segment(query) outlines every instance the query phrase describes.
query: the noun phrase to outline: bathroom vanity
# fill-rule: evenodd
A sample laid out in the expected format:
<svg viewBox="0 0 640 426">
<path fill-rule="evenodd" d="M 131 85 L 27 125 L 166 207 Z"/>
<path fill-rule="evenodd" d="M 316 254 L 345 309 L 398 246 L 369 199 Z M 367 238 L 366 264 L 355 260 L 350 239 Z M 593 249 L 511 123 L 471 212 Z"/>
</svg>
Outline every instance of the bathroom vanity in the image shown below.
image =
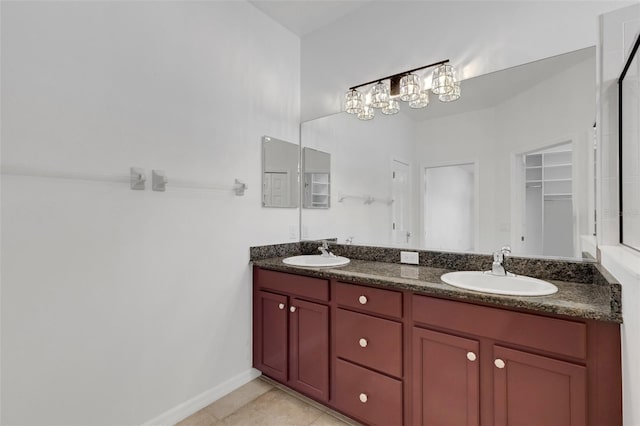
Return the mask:
<svg viewBox="0 0 640 426">
<path fill-rule="evenodd" d="M 438 278 L 449 269 L 352 259 L 349 265 L 334 269 L 307 268 L 284 265 L 280 257 L 254 260 L 254 367 L 273 379 L 362 423 L 374 425 L 594 425 L 622 425 L 619 290 L 603 277 L 595 264 L 590 265 L 591 275 L 580 265 L 574 275 L 581 282 L 553 281 L 560 291 L 551 296 L 527 297 L 489 295 L 451 287 Z"/>
</svg>

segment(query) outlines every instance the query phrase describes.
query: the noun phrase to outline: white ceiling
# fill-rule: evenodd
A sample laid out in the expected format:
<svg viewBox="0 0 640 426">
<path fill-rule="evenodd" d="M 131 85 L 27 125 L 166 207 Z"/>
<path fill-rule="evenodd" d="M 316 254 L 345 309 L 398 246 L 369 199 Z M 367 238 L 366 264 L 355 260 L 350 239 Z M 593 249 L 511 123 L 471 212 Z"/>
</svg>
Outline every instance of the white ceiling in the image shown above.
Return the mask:
<svg viewBox="0 0 640 426">
<path fill-rule="evenodd" d="M 254 6 L 291 31 L 301 37 L 336 21 L 344 16 L 368 3 L 370 0 L 292 0 L 249 0 Z"/>
</svg>

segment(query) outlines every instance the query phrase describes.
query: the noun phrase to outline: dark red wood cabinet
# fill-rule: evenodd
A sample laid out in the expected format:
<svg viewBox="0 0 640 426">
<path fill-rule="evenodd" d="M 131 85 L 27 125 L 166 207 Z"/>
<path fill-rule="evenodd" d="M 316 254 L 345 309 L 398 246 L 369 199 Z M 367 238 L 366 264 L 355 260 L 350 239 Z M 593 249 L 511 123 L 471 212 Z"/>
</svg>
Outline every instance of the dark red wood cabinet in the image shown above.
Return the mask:
<svg viewBox="0 0 640 426">
<path fill-rule="evenodd" d="M 254 366 L 266 375 L 367 425 L 510 426 L 614 426 L 622 424 L 622 392 L 619 324 L 538 314 L 433 297 L 414 293 L 266 270 L 254 267 Z"/>
<path fill-rule="evenodd" d="M 254 321 L 258 328 L 254 327 L 254 335 L 259 337 L 259 343 L 255 348 L 258 352 L 254 352 L 255 367 L 275 379 L 284 382 L 288 380 L 289 347 L 288 340 L 288 297 L 263 291 L 257 291 L 254 295 L 255 312 L 258 316 L 258 321 Z"/>
<path fill-rule="evenodd" d="M 494 425 L 499 426 L 513 425 L 578 426 L 587 424 L 587 393 L 586 366 L 575 364 L 494 345 L 494 391 L 493 395 L 494 405 Z"/>
<path fill-rule="evenodd" d="M 420 328 L 414 326 L 413 333 L 413 425 L 446 425 L 477 426 L 480 420 L 479 353 L 479 341 L 470 339 Z"/>
<path fill-rule="evenodd" d="M 296 280 L 296 276 L 288 274 L 267 274 L 267 280 L 261 281 L 260 271 L 254 275 L 253 366 L 268 376 L 320 401 L 329 401 L 329 305 L 301 298 L 311 293 L 303 287 L 296 295 L 290 292 L 297 292 L 290 282 Z M 328 286 L 328 282 L 319 279 L 319 285 Z M 318 295 L 312 291 L 311 296 Z"/>
</svg>

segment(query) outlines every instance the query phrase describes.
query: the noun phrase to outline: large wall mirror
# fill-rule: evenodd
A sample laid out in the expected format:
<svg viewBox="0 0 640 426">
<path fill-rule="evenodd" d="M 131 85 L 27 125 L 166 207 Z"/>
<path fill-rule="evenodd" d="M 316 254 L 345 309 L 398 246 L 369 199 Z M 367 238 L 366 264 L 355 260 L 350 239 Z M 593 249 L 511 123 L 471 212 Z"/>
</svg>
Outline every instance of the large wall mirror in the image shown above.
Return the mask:
<svg viewBox="0 0 640 426">
<path fill-rule="evenodd" d="M 640 35 L 634 45 L 619 80 L 620 124 L 620 163 L 619 167 L 620 195 L 620 243 L 640 251 L 640 61 L 638 51 L 640 40 Z"/>
<path fill-rule="evenodd" d="M 267 207 L 294 208 L 299 206 L 299 164 L 300 150 L 299 145 L 288 142 L 264 135 L 262 142 L 262 206 Z"/>
<path fill-rule="evenodd" d="M 434 98 L 426 109 L 414 110 L 406 108 L 392 117 L 379 114 L 371 121 L 361 121 L 349 114 L 339 113 L 303 123 L 301 129 L 301 146 L 331 153 L 331 207 L 326 210 L 302 210 L 302 239 L 337 238 L 339 242 L 363 245 L 392 246 L 432 250 L 490 253 L 509 243 L 517 255 L 582 258 L 582 240 L 594 240 L 595 76 L 595 48 L 588 48 L 470 79 L 461 82 L 462 97 L 457 102 L 443 103 Z"/>
</svg>

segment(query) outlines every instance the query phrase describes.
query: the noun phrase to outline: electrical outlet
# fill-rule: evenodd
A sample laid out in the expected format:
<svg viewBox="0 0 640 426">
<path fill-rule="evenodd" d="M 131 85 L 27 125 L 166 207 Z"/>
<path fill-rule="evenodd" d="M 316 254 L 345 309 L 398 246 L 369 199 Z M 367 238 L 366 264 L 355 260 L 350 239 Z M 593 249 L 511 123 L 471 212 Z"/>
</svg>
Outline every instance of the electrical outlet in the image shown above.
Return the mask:
<svg viewBox="0 0 640 426">
<path fill-rule="evenodd" d="M 400 259 L 401 263 L 413 264 L 418 265 L 419 263 L 419 257 L 417 252 L 413 252 L 401 251 L 400 255 Z"/>
</svg>

